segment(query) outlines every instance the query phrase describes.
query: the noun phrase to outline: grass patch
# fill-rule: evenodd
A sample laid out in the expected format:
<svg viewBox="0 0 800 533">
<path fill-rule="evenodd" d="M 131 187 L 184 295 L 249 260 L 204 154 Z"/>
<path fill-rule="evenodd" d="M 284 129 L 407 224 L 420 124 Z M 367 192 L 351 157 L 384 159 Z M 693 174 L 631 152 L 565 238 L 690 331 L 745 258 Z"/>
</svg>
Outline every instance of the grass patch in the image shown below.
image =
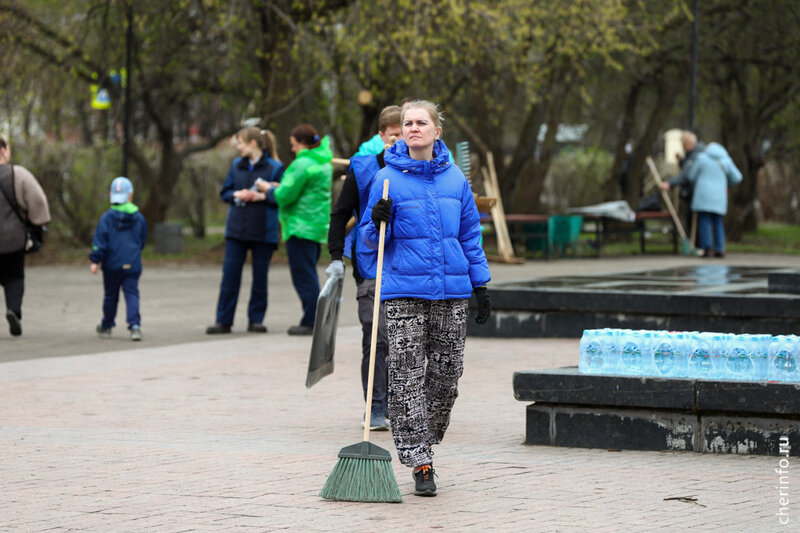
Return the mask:
<svg viewBox="0 0 800 533">
<path fill-rule="evenodd" d="M 800 255 L 800 225 L 792 225 L 773 223 L 762 223 L 755 232 L 746 233 L 741 240 L 736 242 L 728 241 L 726 245 L 729 252 L 747 253 L 768 253 Z"/>
</svg>

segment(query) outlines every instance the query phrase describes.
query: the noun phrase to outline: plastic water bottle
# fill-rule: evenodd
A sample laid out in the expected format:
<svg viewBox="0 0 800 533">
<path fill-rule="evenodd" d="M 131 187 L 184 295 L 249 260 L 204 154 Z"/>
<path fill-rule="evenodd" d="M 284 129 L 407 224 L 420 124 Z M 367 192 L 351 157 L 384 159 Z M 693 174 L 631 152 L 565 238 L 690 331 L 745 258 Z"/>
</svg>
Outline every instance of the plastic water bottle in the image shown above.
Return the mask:
<svg viewBox="0 0 800 533">
<path fill-rule="evenodd" d="M 755 373 L 755 365 L 754 361 L 758 356 L 758 352 L 755 341 L 751 335 L 745 334 L 732 334 L 727 336 L 725 352 L 725 367 L 721 377 L 729 379 L 742 380 L 753 380 Z"/>
<path fill-rule="evenodd" d="M 620 375 L 643 375 L 652 368 L 649 362 L 648 351 L 652 333 L 648 331 L 632 330 L 627 330 L 620 336 L 620 361 L 618 367 Z"/>
<path fill-rule="evenodd" d="M 255 181 L 253 185 L 248 189 L 251 191 L 260 192 L 258 185 L 258 183 L 267 183 L 263 178 L 258 177 Z M 239 198 L 234 198 L 234 205 L 238 207 L 245 207 L 247 203 L 243 200 Z"/>
<path fill-rule="evenodd" d="M 619 365 L 620 351 L 619 346 L 619 342 L 621 330 L 615 329 L 607 328 L 602 331 L 600 337 L 604 355 L 604 363 L 603 372 L 607 374 L 612 374 L 616 372 Z"/>
<path fill-rule="evenodd" d="M 771 381 L 794 382 L 800 381 L 800 373 L 798 373 L 798 350 L 800 347 L 800 342 L 796 336 L 792 335 L 782 335 L 773 338 L 768 351 L 767 379 Z"/>
<path fill-rule="evenodd" d="M 715 333 L 711 333 L 711 368 L 710 379 L 724 379 L 726 374 L 726 361 L 727 339 L 727 335 L 723 333 Z"/>
<path fill-rule="evenodd" d="M 589 330 L 584 330 L 580 342 L 579 372 L 584 373 L 600 373 L 604 366 L 603 349 L 600 340 L 600 330 L 593 329 Z"/>
<path fill-rule="evenodd" d="M 692 378 L 709 379 L 713 379 L 712 344 L 712 337 L 709 333 L 692 332 L 688 334 L 689 340 L 687 376 Z"/>
<path fill-rule="evenodd" d="M 687 371 L 686 346 L 686 334 L 679 332 L 672 332 L 661 331 L 653 333 L 649 352 L 652 360 L 653 375 L 667 377 L 682 377 L 686 375 Z"/>
<path fill-rule="evenodd" d="M 580 343 L 580 349 L 579 372 L 584 373 L 600 373 L 609 374 L 614 373 L 617 365 L 618 356 L 616 331 L 609 329 L 604 329 L 600 330 L 594 329 L 592 330 L 584 330 Z"/>
<path fill-rule="evenodd" d="M 769 353 L 769 348 L 772 341 L 772 336 L 767 334 L 763 334 L 759 335 L 754 335 L 754 343 L 756 351 L 754 362 L 754 371 L 752 379 L 758 381 L 762 381 L 767 380 L 768 363 Z"/>
</svg>

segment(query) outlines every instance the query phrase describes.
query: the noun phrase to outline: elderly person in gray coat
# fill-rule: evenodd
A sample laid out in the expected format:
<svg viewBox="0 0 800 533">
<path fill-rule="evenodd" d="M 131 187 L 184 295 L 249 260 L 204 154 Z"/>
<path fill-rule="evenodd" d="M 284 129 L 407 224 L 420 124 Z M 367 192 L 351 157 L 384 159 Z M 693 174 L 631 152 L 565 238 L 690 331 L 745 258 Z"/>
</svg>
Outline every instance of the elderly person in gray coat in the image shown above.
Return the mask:
<svg viewBox="0 0 800 533">
<path fill-rule="evenodd" d="M 9 146 L 5 139 L 0 136 L 0 284 L 4 288 L 6 307 L 6 317 L 11 335 L 18 336 L 22 333 L 21 323 L 22 315 L 21 307 L 24 290 L 24 264 L 27 241 L 24 220 L 31 222 L 41 238 L 44 225 L 50 221 L 50 213 L 46 197 L 41 187 L 33 175 L 24 167 L 9 164 L 11 155 Z"/>
<path fill-rule="evenodd" d="M 699 243 L 703 257 L 713 257 L 725 257 L 725 247 L 724 217 L 727 212 L 728 189 L 742 180 L 742 175 L 722 145 L 712 142 L 694 156 L 694 160 L 689 168 L 684 168 L 681 174 L 666 183 L 662 183 L 661 188 L 666 191 L 672 186 L 690 184 L 692 189 L 691 212 L 697 214 L 697 223 Z"/>
</svg>

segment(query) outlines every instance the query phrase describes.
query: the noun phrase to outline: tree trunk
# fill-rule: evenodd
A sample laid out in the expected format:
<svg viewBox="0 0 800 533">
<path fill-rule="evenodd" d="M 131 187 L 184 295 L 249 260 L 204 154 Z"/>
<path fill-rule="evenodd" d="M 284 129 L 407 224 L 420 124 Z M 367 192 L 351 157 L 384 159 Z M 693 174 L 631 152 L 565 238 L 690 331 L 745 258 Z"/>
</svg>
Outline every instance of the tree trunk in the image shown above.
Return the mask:
<svg viewBox="0 0 800 533">
<path fill-rule="evenodd" d="M 623 166 L 630 155 L 626 153 L 625 146 L 633 137 L 637 105 L 643 86 L 642 80 L 635 80 L 630 87 L 624 104 L 622 120 L 615 150 L 615 157 L 610 176 L 607 181 L 605 201 L 609 201 L 626 195 L 629 186 L 630 164 L 625 176 L 621 176 Z"/>
<path fill-rule="evenodd" d="M 525 157 L 529 172 L 523 171 L 522 166 L 515 180 L 515 184 L 509 196 L 504 198 L 508 205 L 512 206 L 512 212 L 523 213 L 531 213 L 541 210 L 541 195 L 546 177 L 552 162 L 555 151 L 558 128 L 562 121 L 564 107 L 571 90 L 571 83 L 565 75 L 562 83 L 551 84 L 550 98 L 541 104 L 542 108 L 541 113 L 545 117 L 547 129 L 543 140 L 539 145 L 538 136 L 541 122 L 537 125 L 535 116 L 530 122 L 526 121 L 524 135 L 530 147 L 531 138 L 537 140 L 533 144 L 533 150 L 519 155 Z"/>
<path fill-rule="evenodd" d="M 735 71 L 736 66 L 730 66 L 732 74 L 724 78 L 725 84 L 719 87 L 721 105 L 720 109 L 721 141 L 726 148 L 742 174 L 742 181 L 729 192 L 728 214 L 725 218 L 726 228 L 726 237 L 733 241 L 740 240 L 745 232 L 757 230 L 758 224 L 755 207 L 757 196 L 756 177 L 764 162 L 760 154 L 761 140 L 760 135 L 761 123 L 753 114 L 752 106 L 748 105 L 747 87 Z"/>
<path fill-rule="evenodd" d="M 160 163 L 156 174 L 149 179 L 145 177 L 148 187 L 148 196 L 142 209 L 142 213 L 151 225 L 165 221 L 167 216 L 175 186 L 182 168 L 183 158 L 176 152 L 169 133 L 161 134 L 161 154 Z"/>
<path fill-rule="evenodd" d="M 538 146 L 538 134 L 542 123 L 543 103 L 536 103 L 531 106 L 526 116 L 510 163 L 499 177 L 504 198 L 511 198 L 518 189 L 521 181 L 526 181 L 522 177 L 530 168 L 530 164 L 536 153 Z"/>
<path fill-rule="evenodd" d="M 680 77 L 662 71 L 656 80 L 657 86 L 657 97 L 643 134 L 635 143 L 634 156 L 628 169 L 626 193 L 624 198 L 634 211 L 641 197 L 643 181 L 642 177 L 646 159 L 650 155 L 659 133 L 671 111 L 678 93 L 683 84 L 671 81 Z"/>
</svg>

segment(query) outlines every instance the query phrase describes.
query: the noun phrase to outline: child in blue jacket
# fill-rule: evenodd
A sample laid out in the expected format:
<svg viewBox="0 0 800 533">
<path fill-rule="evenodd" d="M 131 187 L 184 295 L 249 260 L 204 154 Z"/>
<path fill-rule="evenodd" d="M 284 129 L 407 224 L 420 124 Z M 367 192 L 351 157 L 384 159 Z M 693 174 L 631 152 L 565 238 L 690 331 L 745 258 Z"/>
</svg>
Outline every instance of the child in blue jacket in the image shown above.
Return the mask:
<svg viewBox="0 0 800 533">
<path fill-rule="evenodd" d="M 142 337 L 139 309 L 139 298 L 138 281 L 142 271 L 141 252 L 145 244 L 148 230 L 146 220 L 132 202 L 133 188 L 131 181 L 124 177 L 118 177 L 113 180 L 110 190 L 110 209 L 102 215 L 96 228 L 89 257 L 92 262 L 90 268 L 92 273 L 96 274 L 101 266 L 103 273 L 104 293 L 102 322 L 97 326 L 96 331 L 101 338 L 109 338 L 114 327 L 120 288 L 125 296 L 127 314 L 126 318 L 132 341 L 140 341 Z"/>
</svg>

